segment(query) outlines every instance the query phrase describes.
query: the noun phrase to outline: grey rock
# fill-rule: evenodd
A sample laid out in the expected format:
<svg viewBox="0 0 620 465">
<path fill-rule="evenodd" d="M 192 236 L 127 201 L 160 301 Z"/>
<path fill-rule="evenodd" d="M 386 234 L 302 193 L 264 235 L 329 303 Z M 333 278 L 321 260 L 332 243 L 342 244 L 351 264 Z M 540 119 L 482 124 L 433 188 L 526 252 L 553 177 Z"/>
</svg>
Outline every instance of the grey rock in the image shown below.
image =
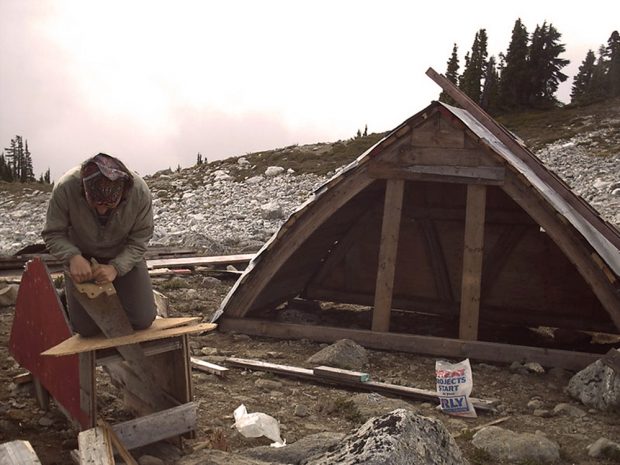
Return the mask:
<svg viewBox="0 0 620 465">
<path fill-rule="evenodd" d="M 277 166 L 271 166 L 267 168 L 265 172 L 265 176 L 272 177 L 277 176 L 281 174 L 285 171 L 284 168 Z"/>
<path fill-rule="evenodd" d="M 606 458 L 611 460 L 620 461 L 620 444 L 603 437 L 601 437 L 595 442 L 587 447 L 588 453 L 589 456 L 597 458 Z"/>
<path fill-rule="evenodd" d="M 541 409 L 544 405 L 544 404 L 541 400 L 537 399 L 533 399 L 535 400 L 530 400 L 527 405 L 528 408 L 532 410 Z"/>
<path fill-rule="evenodd" d="M 620 377 L 609 367 L 598 360 L 579 372 L 570 379 L 568 386 L 568 393 L 574 398 L 580 401 L 586 406 L 595 408 L 599 410 L 608 410 L 620 412 Z"/>
<path fill-rule="evenodd" d="M 457 444 L 442 423 L 437 420 L 421 416 L 403 409 L 399 409 L 382 416 L 371 419 L 354 432 L 348 435 L 338 444 L 325 452 L 300 462 L 304 465 L 351 465 L 355 464 L 376 465 L 458 465 L 467 464 Z"/>
<path fill-rule="evenodd" d="M 315 365 L 323 365 L 345 369 L 354 370 L 362 370 L 364 366 L 368 364 L 368 355 L 365 349 L 354 341 L 347 339 L 342 339 L 331 345 L 326 347 L 307 359 L 307 363 Z"/>
<path fill-rule="evenodd" d="M 394 410 L 399 409 L 414 410 L 411 404 L 407 403 L 406 400 L 389 398 L 376 393 L 363 393 L 352 396 L 350 399 L 364 422 L 371 418 L 384 415 Z"/>
<path fill-rule="evenodd" d="M 294 408 L 294 415 L 300 417 L 306 417 L 309 415 L 309 411 L 307 407 L 305 405 L 301 404 L 296 404 Z"/>
<path fill-rule="evenodd" d="M 570 416 L 575 418 L 579 418 L 583 417 L 587 415 L 587 413 L 581 409 L 575 406 L 565 403 L 560 403 L 555 406 L 553 410 L 554 415 L 559 415 Z"/>
<path fill-rule="evenodd" d="M 519 434 L 512 431 L 495 426 L 489 426 L 477 432 L 472 439 L 472 444 L 478 449 L 485 450 L 493 459 L 500 460 L 506 460 L 512 462 L 521 462 L 530 461 L 534 463 L 552 463 L 560 459 L 558 444 L 548 439 L 541 432 L 536 432 L 536 434 L 526 433 Z"/>
<path fill-rule="evenodd" d="M 268 379 L 264 379 L 260 378 L 262 379 L 257 379 L 255 382 L 255 386 L 264 391 L 269 391 L 276 390 L 276 391 L 282 388 L 282 383 L 278 381 Z"/>
<path fill-rule="evenodd" d="M 6 284 L 0 283 L 0 307 L 14 306 L 16 302 L 19 288 L 19 286 L 15 284 Z"/>
<path fill-rule="evenodd" d="M 281 448 L 273 448 L 268 446 L 264 446 L 248 449 L 240 453 L 247 457 L 273 463 L 296 464 L 307 458 L 320 454 L 328 449 L 337 445 L 346 435 L 342 433 L 322 432 L 305 437 L 293 443 Z"/>
<path fill-rule="evenodd" d="M 545 370 L 540 363 L 534 362 L 529 362 L 524 364 L 524 368 L 530 373 L 543 374 L 545 373 Z"/>
</svg>

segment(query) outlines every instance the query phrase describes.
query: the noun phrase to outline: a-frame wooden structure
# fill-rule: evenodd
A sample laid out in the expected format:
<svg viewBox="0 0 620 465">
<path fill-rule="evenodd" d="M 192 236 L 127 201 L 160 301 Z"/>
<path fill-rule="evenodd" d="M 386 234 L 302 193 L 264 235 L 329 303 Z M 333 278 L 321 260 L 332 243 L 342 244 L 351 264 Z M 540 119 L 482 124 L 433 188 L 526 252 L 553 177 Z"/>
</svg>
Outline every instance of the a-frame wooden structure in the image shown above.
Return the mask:
<svg viewBox="0 0 620 465">
<path fill-rule="evenodd" d="M 217 315 L 221 328 L 274 337 L 299 337 L 329 342 L 347 336 L 368 347 L 500 361 L 535 360 L 548 365 L 580 368 L 595 358 L 587 353 L 479 341 L 479 323 L 486 321 L 525 327 L 543 326 L 619 334 L 620 330 L 620 233 L 544 166 L 514 135 L 501 126 L 443 77 L 431 69 L 426 73 L 449 93 L 461 109 L 436 102 L 410 118 L 316 191 L 313 197 L 296 211 L 257 255 L 225 299 Z M 296 297 L 312 300 L 358 304 L 372 307 L 371 324 L 363 329 L 279 323 L 261 316 Z M 451 338 L 389 332 L 394 309 L 458 318 L 458 333 Z"/>
</svg>

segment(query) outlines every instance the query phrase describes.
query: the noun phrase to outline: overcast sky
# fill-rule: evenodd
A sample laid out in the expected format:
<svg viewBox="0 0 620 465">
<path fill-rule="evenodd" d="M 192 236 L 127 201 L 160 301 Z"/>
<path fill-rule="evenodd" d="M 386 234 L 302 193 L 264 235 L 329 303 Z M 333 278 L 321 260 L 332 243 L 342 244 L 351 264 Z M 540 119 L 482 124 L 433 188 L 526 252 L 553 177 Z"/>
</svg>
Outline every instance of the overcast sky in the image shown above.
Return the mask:
<svg viewBox="0 0 620 465">
<path fill-rule="evenodd" d="M 571 78 L 560 88 L 559 99 L 568 102 L 571 82 L 588 49 L 596 51 L 620 25 L 620 1 L 590 1 L 585 4 L 560 1 L 487 2 L 474 0 L 453 2 L 301 0 L 217 0 L 123 1 L 59 0 L 0 0 L 0 147 L 7 147 L 16 134 L 28 139 L 36 176 L 51 167 L 52 179 L 99 151 L 117 156 L 141 174 L 150 174 L 160 169 L 192 166 L 199 151 L 208 161 L 291 145 L 333 141 L 352 137 L 367 124 L 370 133 L 390 130 L 437 98 L 440 90 L 424 73 L 430 67 L 443 74 L 454 43 L 458 43 L 462 73 L 465 53 L 470 50 L 476 30 L 487 28 L 490 56 L 506 51 L 515 19 L 521 18 L 529 33 L 545 21 L 551 22 L 562 35 L 571 64 L 563 70 Z"/>
</svg>

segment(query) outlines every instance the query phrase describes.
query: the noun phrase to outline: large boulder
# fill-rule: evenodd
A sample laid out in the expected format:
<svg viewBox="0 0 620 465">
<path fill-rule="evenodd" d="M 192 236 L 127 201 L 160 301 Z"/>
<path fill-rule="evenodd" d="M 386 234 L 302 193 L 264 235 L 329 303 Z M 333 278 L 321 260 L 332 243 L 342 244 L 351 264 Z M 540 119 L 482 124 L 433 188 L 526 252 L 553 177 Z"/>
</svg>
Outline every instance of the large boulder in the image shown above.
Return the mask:
<svg viewBox="0 0 620 465">
<path fill-rule="evenodd" d="M 455 441 L 440 421 L 422 416 L 403 409 L 397 409 L 385 415 L 371 419 L 354 432 L 344 438 L 340 443 L 328 451 L 301 462 L 302 465 L 351 465 L 355 464 L 374 465 L 459 465 L 468 464 Z"/>
<path fill-rule="evenodd" d="M 489 426 L 476 433 L 473 438 L 472 443 L 477 449 L 485 450 L 494 460 L 505 460 L 511 462 L 552 463 L 560 459 L 559 451 L 560 451 L 559 445 L 549 439 L 540 432 L 533 433 L 516 433 L 510 430 L 495 426 Z"/>
<path fill-rule="evenodd" d="M 613 369 L 604 364 L 598 360 L 579 372 L 570 379 L 568 387 L 568 393 L 574 398 L 579 400 L 587 406 L 602 410 L 608 410 L 620 412 L 620 374 L 615 373 Z"/>
</svg>

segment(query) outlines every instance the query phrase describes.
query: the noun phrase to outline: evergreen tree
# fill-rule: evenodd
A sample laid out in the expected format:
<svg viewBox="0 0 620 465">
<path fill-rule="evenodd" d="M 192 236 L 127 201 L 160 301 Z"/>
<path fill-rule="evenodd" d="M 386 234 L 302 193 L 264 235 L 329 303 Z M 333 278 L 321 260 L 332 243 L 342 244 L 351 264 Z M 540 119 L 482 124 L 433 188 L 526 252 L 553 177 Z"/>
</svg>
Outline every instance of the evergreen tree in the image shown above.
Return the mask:
<svg viewBox="0 0 620 465">
<path fill-rule="evenodd" d="M 552 24 L 544 22 L 542 26 L 537 26 L 531 40 L 528 63 L 529 72 L 528 93 L 528 105 L 536 107 L 545 107 L 558 104 L 554 96 L 560 82 L 564 82 L 568 77 L 560 71 L 569 61 L 558 56 L 565 51 L 565 45 L 559 42 L 561 35 Z"/>
<path fill-rule="evenodd" d="M 528 33 L 520 18 L 516 20 L 513 28 L 511 39 L 506 55 L 502 57 L 503 64 L 500 76 L 499 93 L 499 104 L 502 108 L 509 109 L 519 107 L 527 104 L 527 93 L 526 88 L 528 69 Z"/>
<path fill-rule="evenodd" d="M 620 96 L 620 33 L 615 29 L 608 40 L 608 44 L 605 51 L 605 57 L 608 62 L 607 71 L 608 91 L 608 95 L 612 97 Z"/>
<path fill-rule="evenodd" d="M 458 85 L 458 73 L 459 67 L 458 52 L 458 48 L 456 42 L 454 44 L 451 56 L 447 62 L 447 67 L 445 77 L 451 82 L 456 85 Z M 456 102 L 444 91 L 442 91 L 439 97 L 439 101 L 452 105 Z"/>
<path fill-rule="evenodd" d="M 10 141 L 10 147 L 6 148 L 5 163 L 9 170 L 11 181 L 28 182 L 35 179 L 33 171 L 32 160 L 27 141 L 24 142 L 23 138 L 18 135 Z"/>
<path fill-rule="evenodd" d="M 51 178 L 50 169 L 49 167 L 43 176 L 43 181 L 48 184 L 52 183 L 51 182 Z"/>
<path fill-rule="evenodd" d="M 4 150 L 0 155 L 0 181 L 3 181 L 10 182 L 13 180 L 11 170 L 6 158 L 5 157 Z"/>
<path fill-rule="evenodd" d="M 599 50 L 599 57 L 594 66 L 592 76 L 588 87 L 586 91 L 586 98 L 584 103 L 589 103 L 603 100 L 609 96 L 608 64 L 608 63 L 605 59 L 605 48 L 602 44 Z"/>
<path fill-rule="evenodd" d="M 495 57 L 491 56 L 488 61 L 486 72 L 484 79 L 484 85 L 481 97 L 480 106 L 490 114 L 496 114 L 498 110 L 499 100 L 499 75 L 495 63 Z"/>
<path fill-rule="evenodd" d="M 368 134 L 368 127 L 366 123 L 365 128 L 363 134 L 363 135 L 365 138 Z"/>
<path fill-rule="evenodd" d="M 592 80 L 595 69 L 596 57 L 593 51 L 589 50 L 579 69 L 577 74 L 574 79 L 571 91 L 571 103 L 576 103 L 580 104 L 589 102 L 590 98 L 589 91 L 591 90 Z"/>
<path fill-rule="evenodd" d="M 480 29 L 476 34 L 472 47 L 471 54 L 466 55 L 465 60 L 466 61 L 464 70 L 459 82 L 460 89 L 472 99 L 475 103 L 480 103 L 481 98 L 482 80 L 486 72 L 487 58 L 487 35 L 485 29 Z"/>
</svg>

